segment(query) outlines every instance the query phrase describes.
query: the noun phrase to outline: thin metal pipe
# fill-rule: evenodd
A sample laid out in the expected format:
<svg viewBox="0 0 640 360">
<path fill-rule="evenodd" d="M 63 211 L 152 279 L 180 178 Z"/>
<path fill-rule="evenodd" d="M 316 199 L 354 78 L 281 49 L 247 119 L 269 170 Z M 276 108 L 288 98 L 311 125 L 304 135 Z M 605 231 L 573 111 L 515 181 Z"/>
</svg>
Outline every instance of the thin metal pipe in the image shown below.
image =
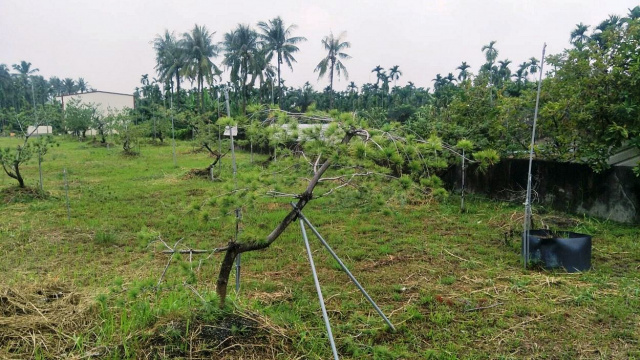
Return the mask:
<svg viewBox="0 0 640 360">
<path fill-rule="evenodd" d="M 38 121 L 36 105 L 35 95 L 33 81 L 33 77 L 31 80 L 31 85 L 33 105 L 36 133 L 38 133 L 38 129 L 40 125 L 39 121 Z M 40 185 L 40 189 L 41 193 L 44 193 L 43 184 L 43 176 L 41 162 L 42 164 L 42 152 L 40 148 L 38 148 L 38 164 Z"/>
<path fill-rule="evenodd" d="M 172 147 L 173 159 L 174 167 L 177 167 L 176 149 L 175 132 L 174 120 L 173 111 L 173 92 L 170 97 L 170 111 L 171 115 L 172 135 Z"/>
<path fill-rule="evenodd" d="M 308 239 L 304 224 L 304 218 L 300 216 L 300 225 L 303 237 L 311 268 L 313 277 L 321 308 L 323 318 L 327 332 L 333 354 L 334 359 L 338 360 L 339 358 L 336 347 L 331 328 L 324 301 L 317 274 Z"/>
<path fill-rule="evenodd" d="M 231 148 L 232 158 L 232 164 L 234 184 L 234 189 L 237 190 L 238 188 L 237 171 L 237 166 L 234 146 L 233 127 L 229 125 L 230 133 Z M 241 254 L 236 255 L 236 293 L 239 292 L 240 287 L 241 267 Z M 237 242 L 239 230 L 239 224 L 241 217 L 241 209 L 237 207 L 235 211 L 236 215 L 236 219 L 235 240 Z M 228 88 L 225 88 L 225 100 L 227 111 L 227 116 L 231 118 L 230 112 L 229 97 Z"/>
<path fill-rule="evenodd" d="M 465 177 L 466 173 L 465 162 L 465 149 L 462 149 L 462 170 L 461 191 L 461 212 L 465 212 Z"/>
<path fill-rule="evenodd" d="M 240 289 L 241 266 L 241 254 L 238 254 L 236 258 L 236 293 L 238 293 Z M 238 241 L 239 229 L 239 224 L 241 220 L 242 215 L 241 210 L 241 208 L 237 208 L 235 209 L 236 217 L 235 240 L 236 243 Z"/>
<path fill-rule="evenodd" d="M 327 250 L 338 263 L 352 281 L 368 301 L 372 305 L 376 311 L 389 326 L 392 330 L 396 330 L 394 326 L 363 287 L 352 274 L 334 251 L 317 230 L 310 222 L 302 213 L 301 211 L 298 211 L 299 218 L 307 224 L 315 235 Z M 295 203 L 291 205 L 295 208 Z"/>
<path fill-rule="evenodd" d="M 539 105 L 540 94 L 541 92 L 542 77 L 545 54 L 546 47 L 546 43 L 544 43 L 540 67 L 540 72 L 534 113 L 534 117 L 530 147 L 529 161 L 525 207 L 524 226 L 522 250 L 523 260 L 525 269 L 527 268 L 530 256 L 529 251 L 530 224 L 532 215 L 531 204 L 532 178 L 532 162 L 534 149 L 536 128 Z"/>
<path fill-rule="evenodd" d="M 63 174 L 65 186 L 65 190 L 66 202 L 67 211 L 68 221 L 70 221 L 70 209 L 69 194 L 69 190 L 68 185 L 66 168 L 63 169 Z"/>
</svg>

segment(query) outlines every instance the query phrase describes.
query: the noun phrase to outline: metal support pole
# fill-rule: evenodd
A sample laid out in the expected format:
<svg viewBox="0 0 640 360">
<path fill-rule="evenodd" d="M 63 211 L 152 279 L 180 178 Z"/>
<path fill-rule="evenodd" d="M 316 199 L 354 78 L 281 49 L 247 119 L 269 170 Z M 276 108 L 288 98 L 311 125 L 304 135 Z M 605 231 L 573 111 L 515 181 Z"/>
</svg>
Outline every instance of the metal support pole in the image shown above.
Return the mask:
<svg viewBox="0 0 640 360">
<path fill-rule="evenodd" d="M 363 287 L 352 274 L 338 256 L 329 245 L 316 229 L 304 215 L 298 209 L 298 217 L 307 224 L 315 235 L 327 250 L 338 263 L 352 281 L 368 301 L 372 305 L 376 311 L 393 331 L 397 330 L 390 321 L 385 315 L 375 302 L 369 295 Z M 295 208 L 295 203 L 291 205 Z"/>
<path fill-rule="evenodd" d="M 176 151 L 175 130 L 174 124 L 173 109 L 173 103 L 172 98 L 173 100 L 173 94 L 171 94 L 170 101 L 171 122 L 172 126 L 172 145 L 173 159 L 174 167 L 177 167 Z"/>
<path fill-rule="evenodd" d="M 70 221 L 70 209 L 69 194 L 69 190 L 68 185 L 66 168 L 63 169 L 63 174 L 65 186 L 66 203 L 67 211 L 68 221 Z"/>
<path fill-rule="evenodd" d="M 39 171 L 40 189 L 41 193 L 44 194 L 43 183 L 43 179 L 42 168 L 41 163 L 42 165 L 42 153 L 41 149 L 38 149 L 38 165 Z"/>
<path fill-rule="evenodd" d="M 238 293 L 240 289 L 241 269 L 241 254 L 236 255 L 236 280 L 236 293 Z M 236 218 L 235 239 L 236 243 L 238 241 L 239 229 L 239 224 L 242 218 L 242 215 L 241 208 L 236 208 L 235 211 Z"/>
<path fill-rule="evenodd" d="M 541 88 L 543 68 L 546 48 L 546 42 L 543 47 L 540 68 L 540 72 L 534 114 L 530 147 L 529 161 L 525 207 L 524 226 L 522 245 L 522 253 L 525 270 L 528 265 L 530 255 L 529 252 L 529 239 L 532 213 L 531 206 L 532 175 L 532 162 L 534 149 L 536 128 Z"/>
<path fill-rule="evenodd" d="M 300 215 L 300 225 L 303 237 L 311 268 L 313 277 L 321 308 L 323 318 L 327 332 L 333 354 L 334 359 L 337 360 L 339 359 L 328 316 L 326 310 L 325 305 L 316 270 L 309 243 L 304 224 L 304 218 Z"/>
<path fill-rule="evenodd" d="M 466 171 L 465 164 L 465 151 L 466 150 L 462 149 L 462 170 L 461 191 L 461 212 L 465 212 L 465 175 Z"/>
<path fill-rule="evenodd" d="M 234 146 L 233 127 L 229 125 L 230 133 L 231 148 L 232 160 L 232 166 L 234 182 L 234 188 L 237 192 L 238 187 L 237 174 L 237 166 Z M 236 293 L 239 292 L 240 287 L 241 267 L 241 254 L 236 255 Z M 239 223 L 241 219 L 241 208 L 236 208 L 235 212 L 236 216 L 236 222 L 235 241 L 237 242 L 239 230 Z M 231 119 L 230 112 L 229 97 L 228 88 L 225 88 L 225 99 L 227 111 L 227 116 Z"/>
</svg>

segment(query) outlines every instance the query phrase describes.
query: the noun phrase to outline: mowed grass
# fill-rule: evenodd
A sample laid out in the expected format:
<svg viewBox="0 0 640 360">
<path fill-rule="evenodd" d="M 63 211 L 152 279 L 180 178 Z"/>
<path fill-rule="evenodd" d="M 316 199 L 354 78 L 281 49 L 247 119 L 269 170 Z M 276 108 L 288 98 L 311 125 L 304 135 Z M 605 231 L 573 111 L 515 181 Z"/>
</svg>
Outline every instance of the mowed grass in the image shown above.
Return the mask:
<svg viewBox="0 0 640 360">
<path fill-rule="evenodd" d="M 298 194 L 310 175 L 310 166 L 302 160 L 296 168 L 291 159 L 265 165 L 266 155 L 256 155 L 252 164 L 248 152 L 238 151 L 238 183 L 242 196 L 232 195 L 231 156 L 224 157 L 218 182 L 189 176 L 190 169 L 206 167 L 211 161 L 205 153 L 194 152 L 191 143 L 178 142 L 177 166 L 173 165 L 171 145 L 142 145 L 139 157 L 125 157 L 118 146 L 107 148 L 63 138 L 43 162 L 45 199 L 30 199 L 11 190 L 15 182 L 3 174 L 0 178 L 0 274 L 0 358 L 94 357 L 99 358 L 330 358 L 331 354 L 299 226 L 295 222 L 269 249 L 243 254 L 241 292 L 235 295 L 232 276 L 230 287 L 231 306 L 218 311 L 214 285 L 223 254 L 174 255 L 160 285 L 156 286 L 170 258 L 163 243 L 183 249 L 211 249 L 223 246 L 234 237 L 234 207 L 243 207 L 240 240 L 265 237 L 290 209 L 290 199 L 265 196 L 267 190 Z M 522 205 L 496 202 L 473 196 L 467 199 L 468 211 L 461 215 L 457 196 L 438 201 L 417 198 L 392 181 L 369 178 L 313 201 L 303 210 L 399 330 L 391 332 L 315 238 L 310 239 L 339 354 L 344 358 L 402 359 L 511 358 L 640 358 L 640 249 L 637 227 L 537 210 L 537 219 L 560 219 L 573 225 L 568 229 L 593 235 L 592 271 L 576 274 L 538 269 L 524 271 L 519 257 Z M 29 186 L 37 187 L 37 165 L 34 160 L 22 170 Z M 67 169 L 71 217 L 68 221 L 62 168 Z M 315 194 L 322 194 L 338 184 L 323 183 Z M 0 146 L 15 144 L 18 140 L 1 138 Z"/>
</svg>

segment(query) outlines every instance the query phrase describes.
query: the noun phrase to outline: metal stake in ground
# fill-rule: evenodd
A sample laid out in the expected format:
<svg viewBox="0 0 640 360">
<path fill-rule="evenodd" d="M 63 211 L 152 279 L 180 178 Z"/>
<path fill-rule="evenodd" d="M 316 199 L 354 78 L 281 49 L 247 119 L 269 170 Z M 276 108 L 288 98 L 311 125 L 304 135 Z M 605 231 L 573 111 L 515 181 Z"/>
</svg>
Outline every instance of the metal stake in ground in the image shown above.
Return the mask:
<svg viewBox="0 0 640 360">
<path fill-rule="evenodd" d="M 42 165 L 42 151 L 39 147 L 38 152 L 38 165 L 39 171 L 40 189 L 41 193 L 44 194 L 43 183 L 43 179 L 42 168 L 41 163 Z"/>
<path fill-rule="evenodd" d="M 361 292 L 376 311 L 392 330 L 396 330 L 392 323 L 390 321 L 385 315 L 375 302 L 348 269 L 346 266 L 326 241 L 320 234 L 317 230 L 303 214 L 298 209 L 298 217 L 308 225 L 311 229 L 318 239 L 332 256 L 338 263 L 352 281 Z M 296 209 L 294 202 L 290 204 Z"/>
<path fill-rule="evenodd" d="M 300 221 L 300 225 L 311 269 L 322 312 L 322 314 L 325 325 L 330 343 L 333 354 L 334 359 L 338 360 L 339 358 L 336 347 L 327 313 L 324 301 L 317 274 L 308 239 L 305 228 L 303 219 L 299 212 Z"/>
<path fill-rule="evenodd" d="M 70 221 L 70 209 L 69 194 L 68 185 L 66 168 L 64 168 L 63 171 L 63 175 L 65 187 L 66 201 L 67 213 L 68 217 L 68 221 Z"/>
<path fill-rule="evenodd" d="M 527 268 L 529 260 L 529 239 L 532 213 L 531 206 L 532 173 L 532 161 L 534 149 L 536 128 L 540 94 L 541 90 L 542 77 L 545 54 L 546 46 L 545 42 L 542 52 L 542 57 L 539 70 L 540 72 L 535 106 L 530 147 L 529 161 L 525 207 L 524 222 L 524 229 L 522 243 L 522 253 L 525 270 Z"/>
</svg>

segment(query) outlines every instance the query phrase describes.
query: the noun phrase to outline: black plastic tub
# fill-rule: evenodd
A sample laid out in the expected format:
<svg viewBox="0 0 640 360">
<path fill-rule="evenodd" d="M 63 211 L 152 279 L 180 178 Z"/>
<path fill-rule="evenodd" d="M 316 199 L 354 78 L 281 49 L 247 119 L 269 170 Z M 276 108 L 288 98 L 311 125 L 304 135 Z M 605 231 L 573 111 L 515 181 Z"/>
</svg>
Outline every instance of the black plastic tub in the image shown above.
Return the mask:
<svg viewBox="0 0 640 360">
<path fill-rule="evenodd" d="M 534 262 L 539 261 L 548 269 L 563 268 L 570 273 L 590 270 L 591 266 L 592 237 L 589 235 L 565 231 L 561 231 L 555 232 L 547 230 L 529 230 L 529 260 Z"/>
</svg>

